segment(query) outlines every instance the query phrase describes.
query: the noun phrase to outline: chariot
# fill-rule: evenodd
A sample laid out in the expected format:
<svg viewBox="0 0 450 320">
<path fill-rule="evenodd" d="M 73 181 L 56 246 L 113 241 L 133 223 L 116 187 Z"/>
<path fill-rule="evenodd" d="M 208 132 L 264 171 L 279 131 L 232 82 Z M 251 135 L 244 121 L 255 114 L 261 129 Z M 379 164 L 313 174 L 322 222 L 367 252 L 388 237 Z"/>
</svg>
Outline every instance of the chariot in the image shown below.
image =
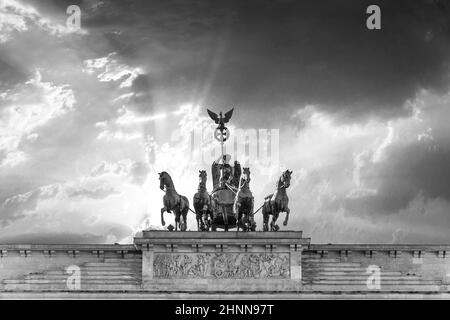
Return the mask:
<svg viewBox="0 0 450 320">
<path fill-rule="evenodd" d="M 213 163 L 211 169 L 213 184 L 213 190 L 210 195 L 206 190 L 205 184 L 207 175 L 205 171 L 200 171 L 198 192 L 194 197 L 194 206 L 197 218 L 198 225 L 198 229 L 205 231 L 221 229 L 225 231 L 235 228 L 245 231 L 254 231 L 256 227 L 253 217 L 253 196 L 249 188 L 250 178 L 250 168 L 244 168 L 243 173 L 239 162 L 235 161 L 233 166 L 229 165 L 230 155 L 223 155 Z"/>
<path fill-rule="evenodd" d="M 212 232 L 218 229 L 222 229 L 225 231 L 237 227 L 237 222 L 233 210 L 235 195 L 231 190 L 227 189 L 219 189 L 211 194 L 212 210 L 210 226 Z"/>
</svg>

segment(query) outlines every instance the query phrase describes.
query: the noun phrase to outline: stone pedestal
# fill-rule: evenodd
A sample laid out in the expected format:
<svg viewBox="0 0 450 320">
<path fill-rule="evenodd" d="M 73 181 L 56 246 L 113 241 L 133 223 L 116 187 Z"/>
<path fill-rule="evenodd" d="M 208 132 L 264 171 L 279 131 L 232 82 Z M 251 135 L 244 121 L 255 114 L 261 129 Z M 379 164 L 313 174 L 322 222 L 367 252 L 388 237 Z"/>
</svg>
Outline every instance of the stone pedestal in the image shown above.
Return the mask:
<svg viewBox="0 0 450 320">
<path fill-rule="evenodd" d="M 142 236 L 134 239 L 135 245 L 142 249 L 142 281 L 143 289 L 147 291 L 224 292 L 236 291 L 243 292 L 269 292 L 296 291 L 301 290 L 302 285 L 301 281 L 302 277 L 301 262 L 302 250 L 308 247 L 310 239 L 302 238 L 302 232 L 298 231 L 264 232 L 190 232 L 144 231 Z"/>
</svg>

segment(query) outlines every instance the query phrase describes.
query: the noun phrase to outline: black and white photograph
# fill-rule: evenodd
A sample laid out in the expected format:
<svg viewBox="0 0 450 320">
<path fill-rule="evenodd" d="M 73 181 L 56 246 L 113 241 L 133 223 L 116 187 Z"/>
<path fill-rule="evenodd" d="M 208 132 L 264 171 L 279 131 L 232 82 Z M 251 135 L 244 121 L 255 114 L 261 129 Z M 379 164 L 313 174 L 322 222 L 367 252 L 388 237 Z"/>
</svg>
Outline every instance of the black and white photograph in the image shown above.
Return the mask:
<svg viewBox="0 0 450 320">
<path fill-rule="evenodd" d="M 163 312 L 176 319 L 252 316 L 275 318 L 282 300 L 450 300 L 450 0 L 0 0 L 0 300 L 174 300 Z"/>
</svg>

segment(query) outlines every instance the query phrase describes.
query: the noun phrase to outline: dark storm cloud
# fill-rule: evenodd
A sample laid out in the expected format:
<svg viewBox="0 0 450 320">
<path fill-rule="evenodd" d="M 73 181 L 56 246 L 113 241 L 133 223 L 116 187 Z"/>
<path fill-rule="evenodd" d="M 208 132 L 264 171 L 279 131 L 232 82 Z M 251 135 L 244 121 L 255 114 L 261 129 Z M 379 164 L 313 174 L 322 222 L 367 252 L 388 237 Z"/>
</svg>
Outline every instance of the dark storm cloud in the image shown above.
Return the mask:
<svg viewBox="0 0 450 320">
<path fill-rule="evenodd" d="M 20 82 L 22 82 L 26 79 L 26 75 L 19 67 L 14 65 L 8 61 L 0 54 L 0 92 L 4 92 Z M 1 108 L 1 102 L 0 105 Z"/>
<path fill-rule="evenodd" d="M 149 166 L 145 163 L 133 161 L 127 163 L 123 163 L 119 165 L 111 167 L 106 163 L 104 162 L 95 167 L 90 173 L 90 177 L 99 177 L 106 174 L 112 173 L 116 175 L 125 175 L 128 181 L 136 185 L 142 185 L 145 181 L 147 177 L 149 170 Z"/>
<path fill-rule="evenodd" d="M 272 1 L 206 1 L 106 1 L 84 20 L 85 26 L 93 30 L 100 30 L 107 35 L 112 49 L 132 61 L 149 61 L 160 65 L 162 69 L 155 79 L 155 85 L 183 92 L 179 99 L 197 99 L 207 105 L 225 106 L 234 105 L 263 111 L 281 118 L 279 110 L 290 111 L 289 107 L 297 108 L 307 104 L 315 104 L 331 112 L 340 112 L 345 117 L 353 119 L 373 115 L 384 117 L 396 117 L 406 113 L 402 106 L 406 100 L 414 97 L 418 89 L 423 88 L 442 91 L 449 87 L 450 7 L 448 2 L 424 0 L 420 1 Z M 382 30 L 370 31 L 366 29 L 366 8 L 372 4 L 380 5 L 382 12 Z"/>
<path fill-rule="evenodd" d="M 348 199 L 344 202 L 344 206 L 349 210 L 356 213 L 381 214 L 392 214 L 406 208 L 414 198 L 420 194 L 427 199 L 434 199 L 438 198 L 450 200 L 450 188 L 447 187 L 450 180 L 450 168 L 447 163 L 450 163 L 450 150 L 436 147 L 427 143 L 418 143 L 420 142 L 401 146 L 391 147 L 388 152 L 386 160 L 380 163 L 368 165 L 361 173 L 361 177 L 364 184 L 370 187 L 374 187 L 378 190 L 377 194 L 365 196 L 353 199 Z"/>
<path fill-rule="evenodd" d="M 134 79 L 131 87 L 132 95 L 129 99 L 132 107 L 137 111 L 141 113 L 151 113 L 153 110 L 150 80 L 148 76 L 143 74 L 141 74 Z"/>
<path fill-rule="evenodd" d="M 99 199 L 103 199 L 111 195 L 119 193 L 118 191 L 111 187 L 107 186 L 102 186 L 93 190 L 89 190 L 85 188 L 76 188 L 67 192 L 68 193 L 68 197 L 73 198 L 84 198 Z"/>
<path fill-rule="evenodd" d="M 54 186 L 40 188 L 21 194 L 8 198 L 3 201 L 0 206 L 0 225 L 4 226 L 8 225 L 14 221 L 21 219 L 25 216 L 27 211 L 34 210 L 37 206 L 39 201 L 52 198 L 58 193 L 59 189 L 58 185 L 52 185 Z"/>
</svg>

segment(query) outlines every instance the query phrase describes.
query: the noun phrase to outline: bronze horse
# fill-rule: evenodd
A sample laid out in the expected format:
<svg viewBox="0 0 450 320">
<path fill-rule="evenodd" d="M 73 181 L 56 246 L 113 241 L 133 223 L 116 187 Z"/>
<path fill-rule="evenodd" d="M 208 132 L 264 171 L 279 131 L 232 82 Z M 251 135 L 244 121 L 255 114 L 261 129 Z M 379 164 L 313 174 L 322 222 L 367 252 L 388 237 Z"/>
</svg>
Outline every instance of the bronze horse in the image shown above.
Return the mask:
<svg viewBox="0 0 450 320">
<path fill-rule="evenodd" d="M 235 197 L 234 203 L 233 210 L 236 220 L 236 224 L 239 231 L 239 226 L 242 226 L 243 231 L 255 231 L 256 227 L 254 220 L 253 212 L 254 204 L 254 198 L 251 192 L 249 186 L 250 180 L 250 169 L 245 167 L 244 166 L 242 174 L 239 180 L 239 185 L 238 190 Z"/>
<path fill-rule="evenodd" d="M 207 174 L 205 170 L 199 170 L 199 179 L 198 192 L 194 195 L 193 200 L 193 204 L 196 216 L 197 221 L 197 225 L 198 231 L 209 231 L 211 224 L 211 205 L 212 205 L 210 196 L 208 193 L 206 188 Z"/>
<path fill-rule="evenodd" d="M 283 225 L 287 226 L 290 210 L 288 206 L 289 200 L 287 195 L 286 190 L 290 185 L 292 171 L 286 170 L 281 176 L 277 182 L 276 188 L 277 189 L 274 194 L 271 194 L 265 197 L 264 203 L 262 208 L 263 220 L 263 231 L 269 231 L 268 220 L 269 222 L 269 215 L 272 215 L 272 220 L 270 224 L 270 231 L 278 231 L 279 227 L 276 223 L 280 212 L 286 212 L 286 216 Z"/>
<path fill-rule="evenodd" d="M 174 185 L 170 176 L 167 172 L 163 171 L 164 172 L 159 173 L 160 187 L 161 191 L 165 189 L 165 194 L 163 198 L 163 208 L 161 208 L 161 223 L 164 227 L 165 223 L 164 218 L 164 212 L 171 213 L 173 209 L 175 216 L 175 231 L 177 231 L 179 226 L 181 231 L 185 231 L 187 227 L 187 214 L 189 210 L 189 202 L 187 197 L 178 194 L 175 189 Z"/>
</svg>

